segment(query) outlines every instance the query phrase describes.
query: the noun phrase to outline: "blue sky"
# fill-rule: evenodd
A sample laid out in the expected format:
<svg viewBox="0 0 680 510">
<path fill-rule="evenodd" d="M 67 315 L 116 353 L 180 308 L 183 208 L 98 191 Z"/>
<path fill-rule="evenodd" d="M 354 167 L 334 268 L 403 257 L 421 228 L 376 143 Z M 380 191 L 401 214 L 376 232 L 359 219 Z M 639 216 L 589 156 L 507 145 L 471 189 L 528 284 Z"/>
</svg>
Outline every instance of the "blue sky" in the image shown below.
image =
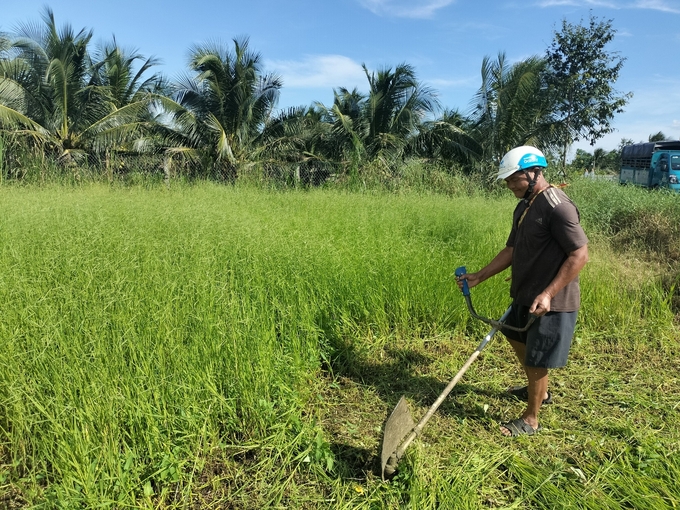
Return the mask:
<svg viewBox="0 0 680 510">
<path fill-rule="evenodd" d="M 479 85 L 482 58 L 504 52 L 511 62 L 544 53 L 563 18 L 575 23 L 588 20 L 589 12 L 600 18 L 612 19 L 617 35 L 609 48 L 627 59 L 615 89 L 635 94 L 624 112 L 614 119 L 615 132 L 597 142 L 596 147 L 613 150 L 623 137 L 645 142 L 650 134 L 660 131 L 674 139 L 680 139 L 680 0 L 538 0 L 534 1 L 446 0 L 251 0 L 247 1 L 219 0 L 150 2 L 143 0 L 96 1 L 91 0 L 3 1 L 0 31 L 11 32 L 18 24 L 39 23 L 46 4 L 53 9 L 58 26 L 68 23 L 75 29 L 93 29 L 95 43 L 109 41 L 114 34 L 120 45 L 163 60 L 159 70 L 172 79 L 185 71 L 190 46 L 211 41 L 230 43 L 234 37 L 248 36 L 251 48 L 261 53 L 267 72 L 279 73 L 284 83 L 278 107 L 309 105 L 314 101 L 331 104 L 334 87 L 367 89 L 362 63 L 370 70 L 407 63 L 414 67 L 419 80 L 437 91 L 442 106 L 466 112 Z M 592 150 L 586 142 L 575 146 Z"/>
</svg>

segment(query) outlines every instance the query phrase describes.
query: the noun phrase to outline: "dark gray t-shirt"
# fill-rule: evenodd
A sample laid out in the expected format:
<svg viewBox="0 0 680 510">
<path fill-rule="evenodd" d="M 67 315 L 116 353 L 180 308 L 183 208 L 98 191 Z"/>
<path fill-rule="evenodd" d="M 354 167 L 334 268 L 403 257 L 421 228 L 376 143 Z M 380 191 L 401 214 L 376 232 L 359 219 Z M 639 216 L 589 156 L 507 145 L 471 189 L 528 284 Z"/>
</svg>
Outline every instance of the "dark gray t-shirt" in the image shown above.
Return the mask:
<svg viewBox="0 0 680 510">
<path fill-rule="evenodd" d="M 588 240 L 580 224 L 580 215 L 575 205 L 562 190 L 550 186 L 537 196 L 530 206 L 522 199 L 513 213 L 513 226 L 506 245 L 513 248 L 511 296 L 516 303 L 530 307 L 534 300 L 554 279 L 569 253 L 587 244 Z M 578 310 L 580 305 L 580 293 L 578 276 L 552 298 L 550 311 L 569 312 Z"/>
</svg>

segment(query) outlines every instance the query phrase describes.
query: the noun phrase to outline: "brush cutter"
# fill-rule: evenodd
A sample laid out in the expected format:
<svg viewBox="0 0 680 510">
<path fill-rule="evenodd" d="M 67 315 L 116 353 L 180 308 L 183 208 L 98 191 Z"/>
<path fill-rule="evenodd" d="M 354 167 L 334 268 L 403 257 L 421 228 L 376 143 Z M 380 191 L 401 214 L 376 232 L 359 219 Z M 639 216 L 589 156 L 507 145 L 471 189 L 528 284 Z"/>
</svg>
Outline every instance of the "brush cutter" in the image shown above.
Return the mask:
<svg viewBox="0 0 680 510">
<path fill-rule="evenodd" d="M 491 329 L 455 376 L 449 383 L 417 425 L 414 424 L 405 396 L 401 397 L 398 403 L 385 423 L 381 453 L 381 475 L 383 481 L 393 476 L 396 472 L 397 464 L 412 441 L 419 436 L 427 423 L 470 366 L 477 358 L 497 331 L 503 328 L 521 332 L 527 331 L 536 317 L 532 315 L 524 328 L 503 325 L 509 315 L 512 308 L 510 305 L 498 321 L 482 317 L 475 312 L 471 302 L 469 288 L 466 280 L 463 280 L 463 287 L 462 291 L 467 303 L 469 311 L 473 317 L 491 325 Z M 466 273 L 465 267 L 458 267 L 455 272 L 457 278 Z"/>
</svg>

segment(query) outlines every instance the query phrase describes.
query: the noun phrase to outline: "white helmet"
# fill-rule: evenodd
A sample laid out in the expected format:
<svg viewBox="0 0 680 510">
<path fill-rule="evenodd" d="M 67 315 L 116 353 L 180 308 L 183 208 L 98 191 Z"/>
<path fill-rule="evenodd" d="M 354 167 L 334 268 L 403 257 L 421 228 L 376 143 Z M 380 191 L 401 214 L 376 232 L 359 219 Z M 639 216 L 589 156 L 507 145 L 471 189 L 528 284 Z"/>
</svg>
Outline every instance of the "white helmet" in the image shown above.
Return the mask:
<svg viewBox="0 0 680 510">
<path fill-rule="evenodd" d="M 497 180 L 506 178 L 518 171 L 526 170 L 533 167 L 541 167 L 546 168 L 548 165 L 545 157 L 541 151 L 531 146 L 520 146 L 507 152 L 500 163 Z"/>
</svg>

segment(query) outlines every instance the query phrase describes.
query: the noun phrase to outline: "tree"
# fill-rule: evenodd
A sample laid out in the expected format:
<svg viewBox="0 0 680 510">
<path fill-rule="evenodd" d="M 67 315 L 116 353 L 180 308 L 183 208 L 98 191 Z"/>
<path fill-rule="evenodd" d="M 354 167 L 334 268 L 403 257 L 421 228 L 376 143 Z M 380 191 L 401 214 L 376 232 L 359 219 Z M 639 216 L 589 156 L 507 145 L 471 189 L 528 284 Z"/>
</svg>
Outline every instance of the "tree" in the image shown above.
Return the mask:
<svg viewBox="0 0 680 510">
<path fill-rule="evenodd" d="M 370 74 L 365 65 L 363 67 L 369 82 L 369 93 L 365 113 L 368 129 L 366 144 L 369 155 L 373 157 L 386 155 L 400 157 L 426 115 L 433 113 L 440 107 L 434 92 L 417 81 L 414 68 L 407 64 L 400 64 L 393 69 L 386 67 Z"/>
<path fill-rule="evenodd" d="M 323 146 L 329 158 L 350 163 L 353 172 L 361 162 L 379 160 L 387 164 L 393 163 L 404 157 L 416 142 L 426 116 L 434 113 L 439 109 L 439 104 L 432 90 L 417 81 L 414 69 L 405 63 L 392 68 L 386 67 L 372 73 L 363 65 L 370 89 L 366 95 L 356 89 L 350 90 L 343 88 L 334 89 L 334 103 L 330 108 L 319 104 L 323 121 L 331 125 L 327 141 Z"/>
<path fill-rule="evenodd" d="M 6 126 L 21 125 L 32 138 L 57 149 L 59 157 L 68 161 L 79 152 L 78 132 L 99 109 L 100 102 L 96 101 L 92 90 L 87 90 L 89 62 L 87 48 L 93 33 L 84 29 L 77 33 L 67 24 L 61 31 L 57 30 L 53 12 L 47 8 L 43 16 L 44 26 L 40 27 L 31 24 L 20 26 L 17 34 L 12 43 L 13 58 L 4 65 L 3 95 L 0 100 L 5 107 L 0 122 Z M 13 93 L 6 94 L 11 88 Z"/>
<path fill-rule="evenodd" d="M 577 149 L 575 156 L 571 162 L 571 167 L 580 173 L 589 172 L 593 167 L 593 155 L 590 153 L 582 149 Z"/>
<path fill-rule="evenodd" d="M 563 19 L 561 31 L 554 33 L 554 38 L 546 53 L 547 67 L 545 79 L 555 105 L 555 119 L 557 123 L 561 145 L 562 172 L 566 167 L 566 160 L 568 149 L 573 142 L 585 139 L 592 145 L 606 134 L 612 132 L 611 121 L 615 114 L 621 112 L 633 93 L 620 94 L 613 88 L 625 59 L 618 56 L 617 52 L 608 51 L 607 46 L 613 39 L 616 31 L 612 26 L 612 20 L 599 20 L 591 14 L 588 25 L 584 26 L 582 21 L 577 25 L 572 24 Z"/>
<path fill-rule="evenodd" d="M 247 38 L 235 38 L 233 42 L 233 51 L 222 44 L 216 43 L 195 46 L 191 49 L 190 68 L 196 75 L 184 77 L 174 85 L 174 101 L 164 100 L 163 105 L 173 118 L 166 135 L 172 146 L 171 154 L 180 154 L 211 166 L 218 176 L 236 178 L 238 166 L 253 159 L 254 150 L 276 103 L 282 83 L 277 75 L 263 73 L 261 55 L 250 50 Z"/>
<path fill-rule="evenodd" d="M 300 106 L 290 108 L 281 112 L 266 123 L 255 154 L 266 175 L 287 178 L 296 184 L 319 184 L 334 172 L 335 162 L 329 155 L 332 145 L 328 143 L 332 138 L 331 131 L 332 127 L 328 122 L 324 122 L 324 109 L 316 106 L 305 107 Z"/>
<path fill-rule="evenodd" d="M 582 149 L 577 149 L 575 157 L 570 164 L 570 168 L 580 173 L 587 172 L 593 172 L 593 174 L 615 174 L 619 172 L 620 166 L 620 150 L 607 151 L 601 148 L 596 148 L 592 154 Z"/>
<path fill-rule="evenodd" d="M 635 143 L 632 139 L 624 138 L 622 138 L 619 143 L 616 150 L 620 153 L 622 152 L 623 148 L 629 145 L 631 145 Z"/>
<path fill-rule="evenodd" d="M 434 160 L 443 160 L 469 166 L 481 157 L 483 149 L 478 142 L 472 135 L 474 131 L 474 127 L 469 117 L 467 117 L 458 110 L 445 110 L 440 117 L 423 123 L 419 130 L 419 134 L 412 143 L 414 155 Z"/>
<path fill-rule="evenodd" d="M 43 16 L 44 26 L 29 24 L 21 26 L 6 50 L 8 57 L 0 62 L 0 127 L 14 130 L 44 148 L 54 151 L 62 162 L 68 163 L 96 152 L 119 146 L 140 135 L 142 121 L 148 113 L 151 99 L 146 95 L 136 94 L 117 102 L 110 82 L 103 83 L 97 70 L 106 67 L 109 57 L 102 63 L 93 62 L 87 47 L 94 33 L 84 29 L 76 33 L 69 24 L 58 30 L 53 12 L 47 8 Z M 148 70 L 148 66 L 139 70 L 142 74 Z"/>
<path fill-rule="evenodd" d="M 661 131 L 658 132 L 654 134 L 650 134 L 647 141 L 652 142 L 665 141 L 667 138 L 665 134 Z"/>
<path fill-rule="evenodd" d="M 359 164 L 366 157 L 366 145 L 369 134 L 368 120 L 366 114 L 366 104 L 367 98 L 355 88 L 351 91 L 343 87 L 334 90 L 334 101 L 332 107 L 328 109 L 319 105 L 324 114 L 322 119 L 331 126 L 328 139 L 328 143 L 323 145 L 322 149 L 328 158 L 345 163 L 349 163 L 353 171 L 357 170 Z"/>
<path fill-rule="evenodd" d="M 120 47 L 114 37 L 112 41 L 104 45 L 98 52 L 95 58 L 96 62 L 93 66 L 91 80 L 93 85 L 104 88 L 108 98 L 117 109 L 147 98 L 149 94 L 158 94 L 167 92 L 167 85 L 163 76 L 159 73 L 149 74 L 153 67 L 158 65 L 160 61 L 153 57 L 146 58 L 135 50 L 128 51 Z M 137 66 L 138 61 L 142 64 Z"/>
<path fill-rule="evenodd" d="M 482 83 L 473 100 L 470 116 L 474 127 L 474 136 L 483 150 L 483 160 L 497 166 L 504 154 L 514 147 L 525 144 L 529 144 L 544 148 L 550 143 L 551 129 L 551 109 L 541 79 L 546 62 L 542 59 L 534 56 L 511 65 L 504 54 L 500 52 L 495 61 L 486 56 L 483 60 L 481 72 Z"/>
<path fill-rule="evenodd" d="M 608 152 L 603 149 L 598 147 L 594 149 L 593 154 L 592 171 L 602 168 L 606 164 L 606 160 Z"/>
</svg>

